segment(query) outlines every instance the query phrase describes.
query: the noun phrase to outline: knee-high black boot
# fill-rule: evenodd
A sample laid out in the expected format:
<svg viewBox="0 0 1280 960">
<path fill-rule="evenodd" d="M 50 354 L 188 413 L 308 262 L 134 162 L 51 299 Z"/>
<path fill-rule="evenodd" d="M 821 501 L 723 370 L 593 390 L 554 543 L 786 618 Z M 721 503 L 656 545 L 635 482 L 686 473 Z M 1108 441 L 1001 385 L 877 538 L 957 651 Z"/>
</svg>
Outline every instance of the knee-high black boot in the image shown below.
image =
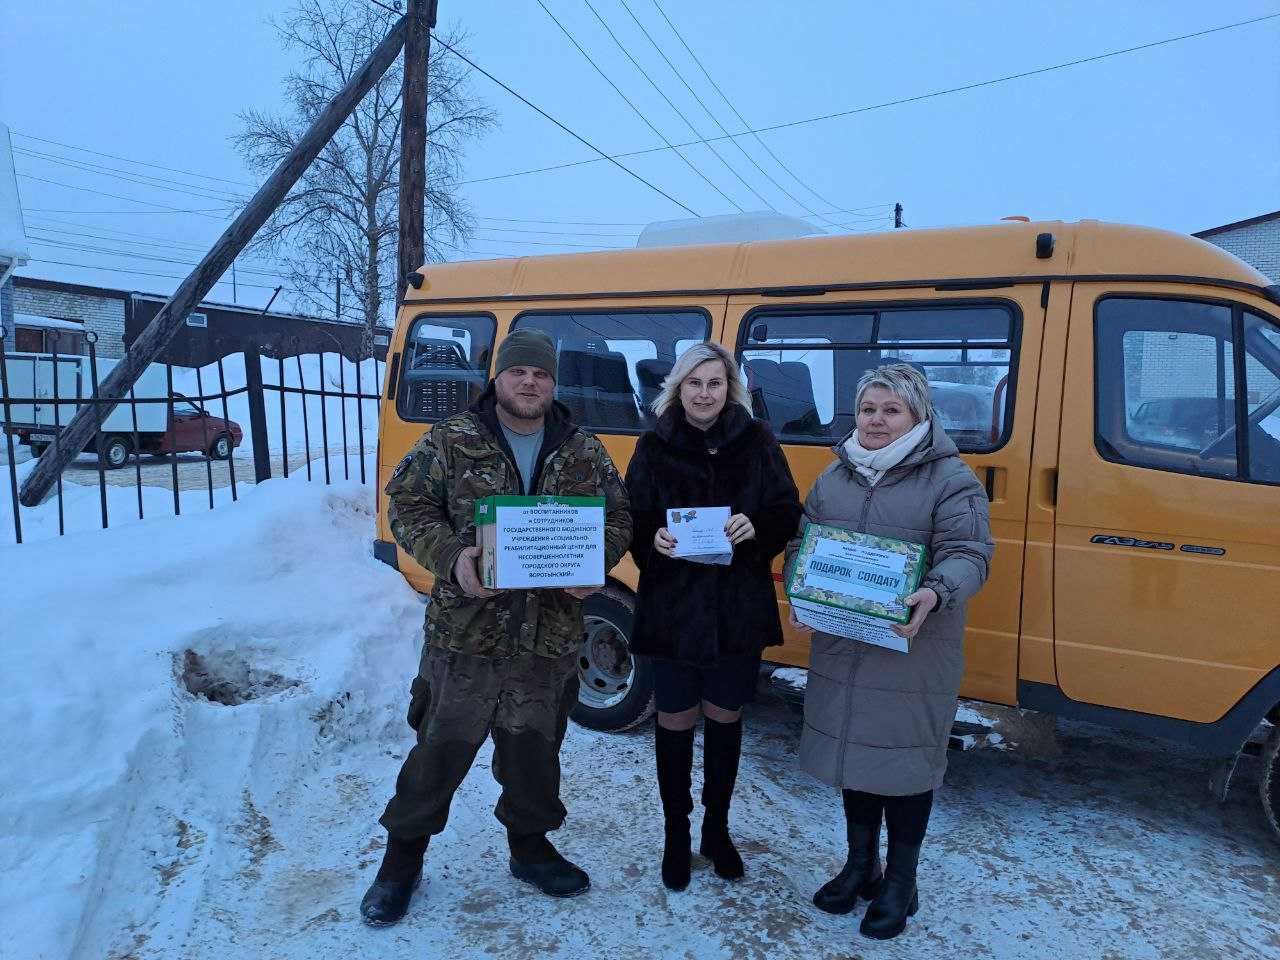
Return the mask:
<svg viewBox="0 0 1280 960">
<path fill-rule="evenodd" d="M 926 830 L 933 797 L 932 791 L 910 796 L 885 798 L 885 816 L 888 827 L 888 851 L 883 883 L 879 894 L 869 906 L 860 925 L 861 934 L 870 938 L 884 940 L 894 938 L 905 929 L 907 919 L 918 912 L 919 902 L 916 879 L 919 856 Z"/>
<path fill-rule="evenodd" d="M 658 724 L 655 731 L 655 752 L 658 781 L 664 816 L 664 849 L 661 868 L 663 884 L 669 889 L 678 891 L 686 888 L 690 880 L 691 868 L 691 841 L 689 816 L 692 811 L 691 781 L 694 729 L 682 730 L 670 730 Z"/>
<path fill-rule="evenodd" d="M 882 880 L 882 874 L 879 857 L 879 843 L 881 819 L 881 798 L 872 794 L 843 790 L 842 796 L 845 815 L 848 845 L 848 857 L 843 869 L 816 892 L 813 898 L 814 905 L 827 913 L 846 914 L 853 910 L 860 897 L 871 900 L 879 893 Z"/>
<path fill-rule="evenodd" d="M 704 816 L 699 852 L 711 859 L 715 873 L 725 879 L 740 879 L 745 872 L 742 860 L 728 833 L 728 814 L 738 769 L 741 750 L 742 726 L 741 718 L 731 723 L 720 723 L 708 717 L 704 719 L 704 787 L 702 797 Z"/>
</svg>

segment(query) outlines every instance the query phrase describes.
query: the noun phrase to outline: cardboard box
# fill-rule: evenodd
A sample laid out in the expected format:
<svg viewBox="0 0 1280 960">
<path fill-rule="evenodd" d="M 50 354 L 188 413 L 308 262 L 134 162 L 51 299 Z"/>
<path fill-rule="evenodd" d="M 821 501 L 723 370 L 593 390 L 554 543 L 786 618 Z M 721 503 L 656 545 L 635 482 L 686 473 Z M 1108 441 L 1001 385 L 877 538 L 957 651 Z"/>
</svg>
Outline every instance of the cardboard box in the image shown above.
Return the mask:
<svg viewBox="0 0 1280 960">
<path fill-rule="evenodd" d="M 891 631 L 890 624 L 909 622 L 911 611 L 902 601 L 918 588 L 927 566 L 927 552 L 922 545 L 900 540 L 863 534 L 834 526 L 808 523 L 787 584 L 787 593 L 797 619 L 817 630 L 905 652 L 909 650 L 908 642 Z"/>
<path fill-rule="evenodd" d="M 605 582 L 604 553 L 604 525 L 605 501 L 603 497 L 493 496 L 475 501 L 476 544 L 481 548 L 479 569 L 482 584 L 489 589 L 600 586 Z"/>
</svg>

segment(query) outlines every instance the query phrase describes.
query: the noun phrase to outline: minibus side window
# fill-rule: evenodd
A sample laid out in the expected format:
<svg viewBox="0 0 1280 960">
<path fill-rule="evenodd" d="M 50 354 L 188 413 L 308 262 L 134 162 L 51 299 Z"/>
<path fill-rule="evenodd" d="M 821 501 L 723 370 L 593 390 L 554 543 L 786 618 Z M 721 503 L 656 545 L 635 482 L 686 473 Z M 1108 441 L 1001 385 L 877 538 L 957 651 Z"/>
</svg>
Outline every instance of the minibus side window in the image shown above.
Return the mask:
<svg viewBox="0 0 1280 960">
<path fill-rule="evenodd" d="M 430 314 L 416 317 L 406 338 L 397 394 L 397 411 L 402 419 L 413 422 L 434 422 L 464 411 L 480 396 L 487 382 L 487 374 L 496 328 L 496 319 L 490 314 L 441 315 Z"/>
<path fill-rule="evenodd" d="M 650 407 L 678 356 L 691 345 L 704 341 L 710 334 L 710 315 L 704 310 L 691 308 L 663 309 L 639 309 L 562 311 L 526 311 L 515 318 L 511 329 L 534 328 L 546 331 L 556 343 L 558 368 L 556 399 L 568 406 L 575 422 L 587 429 L 616 434 L 638 434 L 655 423 Z"/>
<path fill-rule="evenodd" d="M 1280 326 L 1259 315 L 1247 312 L 1243 315 L 1243 341 L 1245 348 L 1245 399 L 1249 428 L 1247 434 L 1247 478 L 1256 482 L 1280 484 Z"/>
<path fill-rule="evenodd" d="M 1011 377 L 1016 315 L 1010 305 L 1002 304 L 950 304 L 863 306 L 817 310 L 771 308 L 754 311 L 744 325 L 739 353 L 757 417 L 768 420 L 779 438 L 788 443 L 832 444 L 853 430 L 857 382 L 870 369 L 895 361 L 914 364 L 929 380 L 936 416 L 962 452 L 991 452 L 1005 442 L 1013 387 Z"/>
<path fill-rule="evenodd" d="M 1095 317 L 1096 408 L 1096 446 L 1105 459 L 1129 465 L 1222 478 L 1237 478 L 1237 391 L 1232 307 L 1226 305 L 1176 299 L 1108 297 L 1098 301 Z"/>
</svg>

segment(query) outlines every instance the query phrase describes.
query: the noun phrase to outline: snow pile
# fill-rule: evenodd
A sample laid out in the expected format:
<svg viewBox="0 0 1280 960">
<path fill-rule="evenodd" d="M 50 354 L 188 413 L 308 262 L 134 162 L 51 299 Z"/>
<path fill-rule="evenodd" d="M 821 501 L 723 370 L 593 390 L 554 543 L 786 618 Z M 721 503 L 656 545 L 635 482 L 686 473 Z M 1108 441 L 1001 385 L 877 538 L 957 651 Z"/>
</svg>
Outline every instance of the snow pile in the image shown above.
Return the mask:
<svg viewBox="0 0 1280 960">
<path fill-rule="evenodd" d="M 339 723 L 346 737 L 378 739 L 399 717 L 406 685 L 416 666 L 422 603 L 397 574 L 371 557 L 372 490 L 349 482 L 325 488 L 298 479 L 265 482 L 237 504 L 178 518 L 158 516 L 141 524 L 0 549 L 0 582 L 16 589 L 7 610 L 0 665 L 7 693 L 0 701 L 0 820 L 6 840 L 0 848 L 0 914 L 25 920 L 6 931 L 8 957 L 104 957 L 123 913 L 149 925 L 149 937 L 181 937 L 188 910 L 199 900 L 199 882 L 178 896 L 188 862 L 249 846 L 251 862 L 274 842 L 254 833 L 252 790 L 283 754 L 291 766 L 315 748 L 318 734 Z M 158 884 L 165 888 L 165 909 L 147 918 Z"/>
</svg>

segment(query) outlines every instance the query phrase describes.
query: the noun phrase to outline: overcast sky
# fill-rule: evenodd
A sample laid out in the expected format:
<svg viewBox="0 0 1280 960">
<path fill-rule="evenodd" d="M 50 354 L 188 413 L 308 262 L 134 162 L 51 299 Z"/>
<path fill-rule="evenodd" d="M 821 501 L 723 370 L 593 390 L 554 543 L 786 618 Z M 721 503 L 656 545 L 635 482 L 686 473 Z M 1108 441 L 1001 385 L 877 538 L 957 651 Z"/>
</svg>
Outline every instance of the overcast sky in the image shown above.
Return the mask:
<svg viewBox="0 0 1280 960">
<path fill-rule="evenodd" d="M 829 219 L 861 229 L 887 229 L 893 202 L 902 202 L 909 228 L 991 222 L 1005 215 L 1132 222 L 1189 232 L 1280 209 L 1280 18 L 1017 80 L 761 134 L 788 172 L 750 136 L 716 146 L 734 173 L 704 146 L 684 150 L 690 162 L 741 208 L 830 212 Z M 172 291 L 193 262 L 227 223 L 223 213 L 174 213 L 226 206 L 208 194 L 246 193 L 257 183 L 229 144 L 244 108 L 279 109 L 281 79 L 292 65 L 266 18 L 290 6 L 275 0 L 222 0 L 218 3 L 82 0 L 35 5 L 8 0 L 0 36 L 0 118 L 13 129 L 20 189 L 38 260 L 20 273 L 160 293 Z M 583 0 L 543 1 L 668 141 L 678 143 L 720 133 L 632 20 L 627 6 L 729 131 L 744 129 L 662 18 L 661 7 L 746 122 L 759 128 L 909 98 L 1280 12 L 1280 0 L 1033 3 L 1022 2 L 766 3 L 755 0 L 589 0 L 699 133 L 695 135 L 626 58 Z M 472 59 L 610 154 L 662 145 L 662 141 L 599 76 L 534 0 L 440 0 L 440 24 L 465 27 Z M 641 224 L 689 214 L 607 162 L 553 171 L 468 184 L 462 189 L 479 221 L 469 248 L 484 256 L 632 245 Z M 593 157 L 590 150 L 479 75 L 473 89 L 499 113 L 500 126 L 471 150 L 465 175 L 471 181 Z M 669 150 L 622 161 L 698 215 L 736 212 L 734 206 Z M 261 305 L 276 281 L 261 261 L 238 271 L 238 301 Z M 183 182 L 189 194 L 122 179 L 121 171 Z M 231 286 L 220 283 L 210 299 L 231 300 Z M 196 174 L 139 166 L 132 159 Z M 771 184 L 742 150 L 785 189 Z"/>
</svg>

